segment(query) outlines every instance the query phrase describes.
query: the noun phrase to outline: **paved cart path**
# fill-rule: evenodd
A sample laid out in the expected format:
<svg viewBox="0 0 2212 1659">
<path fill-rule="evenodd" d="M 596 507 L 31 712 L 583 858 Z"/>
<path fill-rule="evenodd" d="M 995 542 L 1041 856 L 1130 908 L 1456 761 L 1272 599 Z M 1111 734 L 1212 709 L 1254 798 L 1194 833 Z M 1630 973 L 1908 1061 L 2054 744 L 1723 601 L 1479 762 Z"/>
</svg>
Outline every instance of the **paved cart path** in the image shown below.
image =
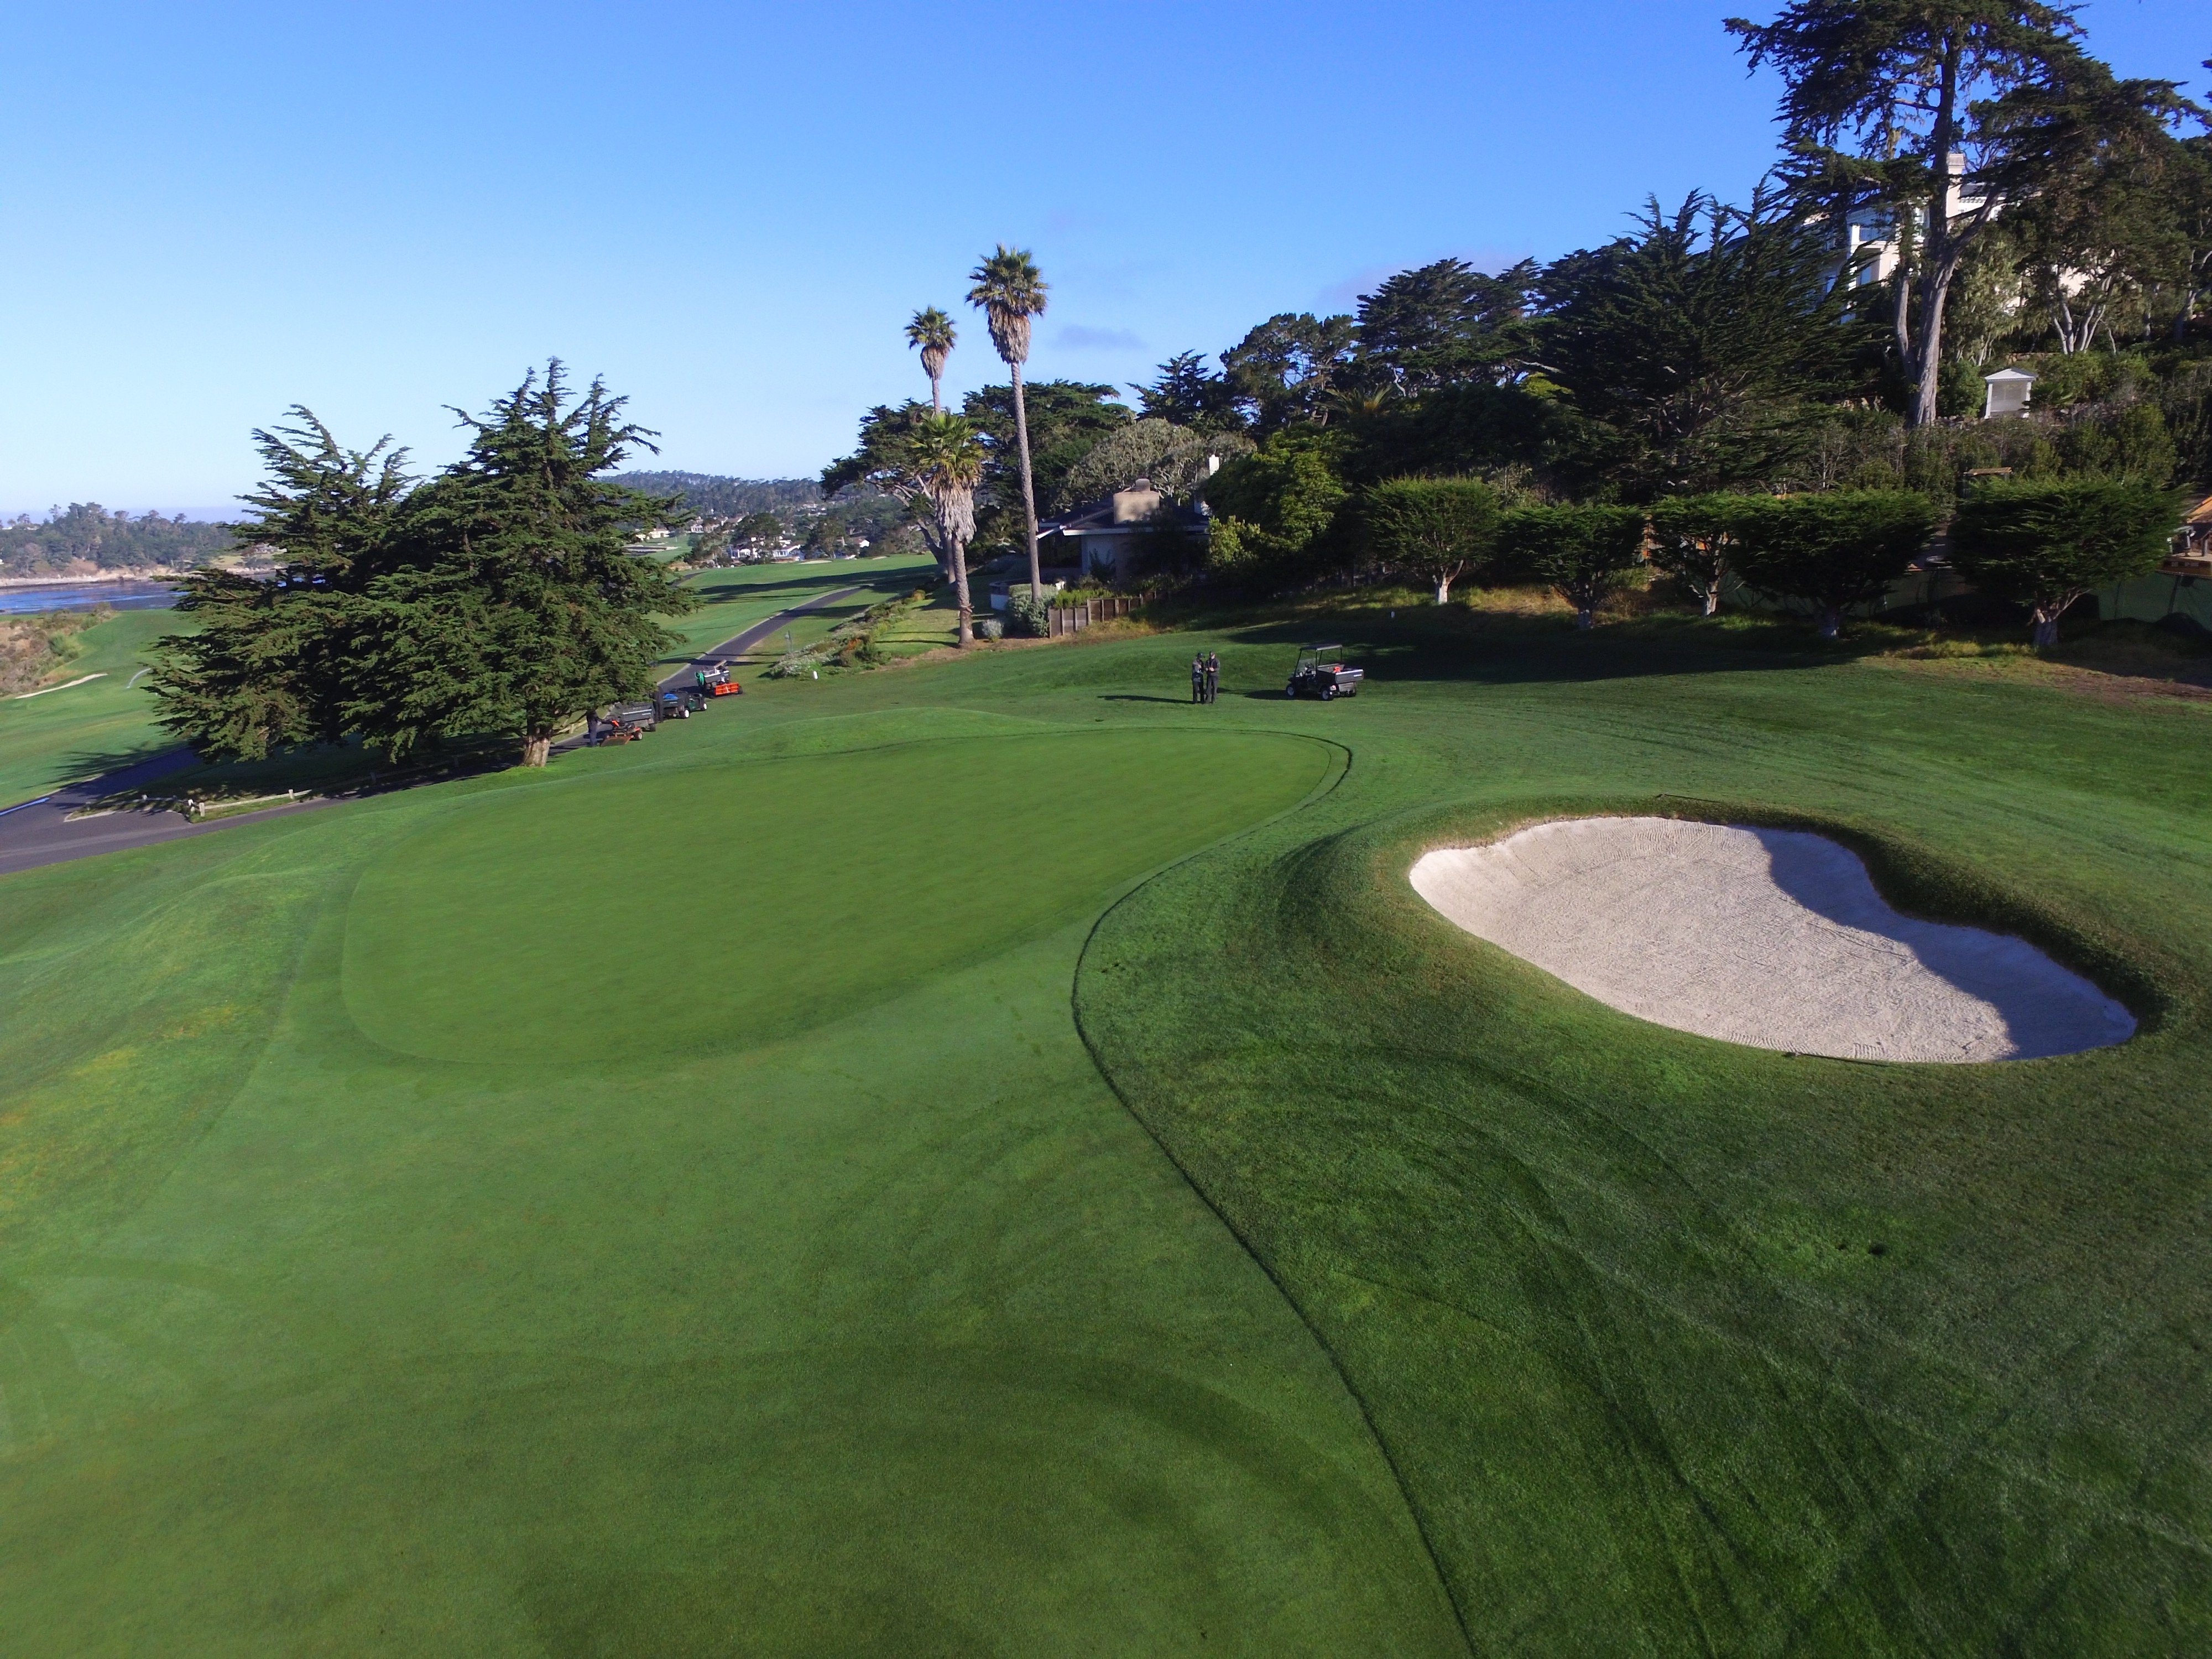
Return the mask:
<svg viewBox="0 0 2212 1659">
<path fill-rule="evenodd" d="M 341 796 L 298 802 L 198 823 L 171 811 L 121 811 L 71 821 L 69 816 L 106 797 L 145 788 L 196 763 L 190 749 L 180 747 L 120 769 L 64 787 L 33 800 L 0 811 L 0 875 L 110 852 L 210 833 L 331 804 Z M 659 683 L 667 689 L 689 681 L 696 668 L 734 661 L 797 616 L 840 602 L 863 590 L 857 585 L 788 608 L 713 648 Z"/>
<path fill-rule="evenodd" d="M 44 797 L 0 811 L 0 875 L 107 852 L 215 832 L 238 824 L 309 809 L 324 802 L 301 801 L 204 823 L 195 823 L 179 812 L 164 810 L 126 810 L 71 821 L 69 816 L 109 795 L 145 788 L 196 763 L 191 750 L 180 747 L 126 768 L 62 787 Z"/>
<path fill-rule="evenodd" d="M 832 605 L 863 591 L 861 584 L 817 597 L 805 603 L 781 611 L 690 660 L 685 667 L 663 678 L 659 684 L 663 690 L 693 683 L 696 670 L 736 662 L 754 647 L 798 616 Z"/>
</svg>

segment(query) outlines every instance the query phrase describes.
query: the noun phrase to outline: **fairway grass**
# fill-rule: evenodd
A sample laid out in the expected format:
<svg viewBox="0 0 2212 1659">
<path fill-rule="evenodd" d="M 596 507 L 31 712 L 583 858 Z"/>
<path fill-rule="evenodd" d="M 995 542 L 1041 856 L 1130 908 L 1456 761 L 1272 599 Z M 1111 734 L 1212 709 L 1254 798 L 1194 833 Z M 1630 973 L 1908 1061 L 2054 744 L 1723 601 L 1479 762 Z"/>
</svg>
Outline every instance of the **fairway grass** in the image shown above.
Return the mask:
<svg viewBox="0 0 2212 1659">
<path fill-rule="evenodd" d="M 179 631 L 180 619 L 171 611 L 122 611 L 69 639 L 78 652 L 56 677 L 60 682 L 97 672 L 101 678 L 26 699 L 0 699 L 0 808 L 31 799 L 60 785 L 129 764 L 173 746 L 174 740 L 153 723 L 156 707 L 143 679 L 133 680 L 146 665 L 143 648 L 162 635 Z"/>
<path fill-rule="evenodd" d="M 22 1652 L 2030 1654 L 2191 1652 L 2212 1645 L 2212 1432 L 2203 1416 L 2212 1183 L 2212 714 L 1666 629 L 1578 636 L 1547 619 L 1473 636 L 1387 605 L 1208 635 L 1078 641 L 816 682 L 769 682 L 641 743 L 0 880 L 0 1646 Z M 2129 1003 L 2142 1033 L 2096 1053 L 1990 1066 L 1867 1066 L 1740 1048 L 1632 1020 L 1450 925 L 1407 884 L 1415 858 L 1543 818 L 1624 812 L 1811 828 L 1850 845 L 1903 909 L 2020 932 Z M 1322 631 L 1370 671 L 1358 700 L 1294 705 L 1279 694 L 1295 641 Z M 1191 708 L 1183 670 L 1200 645 L 1223 654 L 1222 702 Z"/>
</svg>

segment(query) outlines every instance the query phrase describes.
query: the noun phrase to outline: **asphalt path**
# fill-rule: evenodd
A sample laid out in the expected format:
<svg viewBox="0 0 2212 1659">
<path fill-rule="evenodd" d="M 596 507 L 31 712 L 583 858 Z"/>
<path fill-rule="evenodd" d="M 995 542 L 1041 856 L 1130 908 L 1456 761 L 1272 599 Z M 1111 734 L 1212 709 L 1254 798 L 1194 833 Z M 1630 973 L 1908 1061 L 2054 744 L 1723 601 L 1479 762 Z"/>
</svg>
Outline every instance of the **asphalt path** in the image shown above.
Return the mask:
<svg viewBox="0 0 2212 1659">
<path fill-rule="evenodd" d="M 48 795 L 0 811 L 0 875 L 111 852 L 207 834 L 330 805 L 337 797 L 297 802 L 200 823 L 167 810 L 122 810 L 72 820 L 70 816 L 103 799 L 143 789 L 196 763 L 191 750 L 179 747 L 120 769 L 58 788 Z M 659 683 L 665 690 L 690 682 L 697 669 L 734 661 L 798 616 L 838 603 L 863 590 L 857 585 L 785 610 L 709 650 Z"/>
<path fill-rule="evenodd" d="M 0 811 L 0 875 L 131 848 L 212 833 L 240 824 L 312 809 L 324 801 L 297 802 L 198 823 L 179 812 L 164 810 L 121 810 L 73 820 L 69 816 L 106 797 L 145 788 L 196 763 L 191 750 L 179 748 L 116 771 L 64 787 L 43 798 Z"/>
<path fill-rule="evenodd" d="M 835 605 L 864 590 L 858 585 L 815 598 L 801 605 L 782 611 L 752 628 L 725 641 L 690 661 L 688 665 L 659 682 L 661 690 L 675 690 L 686 684 L 696 684 L 695 674 L 698 670 L 732 663 L 798 616 Z"/>
</svg>

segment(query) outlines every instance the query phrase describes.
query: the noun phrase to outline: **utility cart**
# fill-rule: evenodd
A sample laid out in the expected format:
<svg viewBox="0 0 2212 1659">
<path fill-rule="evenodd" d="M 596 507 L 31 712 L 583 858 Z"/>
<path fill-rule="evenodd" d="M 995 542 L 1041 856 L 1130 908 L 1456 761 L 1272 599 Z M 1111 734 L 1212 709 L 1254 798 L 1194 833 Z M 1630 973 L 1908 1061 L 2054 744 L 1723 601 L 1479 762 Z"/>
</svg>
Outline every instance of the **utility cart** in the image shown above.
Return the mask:
<svg viewBox="0 0 2212 1659">
<path fill-rule="evenodd" d="M 1325 701 L 1358 694 L 1364 671 L 1344 665 L 1341 660 L 1342 646 L 1336 644 L 1316 644 L 1301 647 L 1285 692 L 1289 697 L 1311 696 Z"/>
</svg>

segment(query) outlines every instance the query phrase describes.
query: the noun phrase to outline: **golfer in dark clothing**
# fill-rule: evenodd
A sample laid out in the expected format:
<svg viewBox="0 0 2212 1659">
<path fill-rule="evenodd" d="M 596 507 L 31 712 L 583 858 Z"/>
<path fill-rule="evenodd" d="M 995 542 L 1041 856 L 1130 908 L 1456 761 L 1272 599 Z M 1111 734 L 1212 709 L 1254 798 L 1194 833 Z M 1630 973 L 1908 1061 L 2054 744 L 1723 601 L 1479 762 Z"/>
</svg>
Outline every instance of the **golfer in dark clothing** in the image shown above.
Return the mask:
<svg viewBox="0 0 2212 1659">
<path fill-rule="evenodd" d="M 1217 701 L 1219 676 L 1219 665 L 1218 654 L 1210 653 L 1206 655 L 1205 672 L 1205 701 L 1209 703 Z"/>
<path fill-rule="evenodd" d="M 1194 655 L 1191 671 L 1192 700 L 1194 703 L 1205 702 L 1205 668 L 1203 653 Z"/>
</svg>

